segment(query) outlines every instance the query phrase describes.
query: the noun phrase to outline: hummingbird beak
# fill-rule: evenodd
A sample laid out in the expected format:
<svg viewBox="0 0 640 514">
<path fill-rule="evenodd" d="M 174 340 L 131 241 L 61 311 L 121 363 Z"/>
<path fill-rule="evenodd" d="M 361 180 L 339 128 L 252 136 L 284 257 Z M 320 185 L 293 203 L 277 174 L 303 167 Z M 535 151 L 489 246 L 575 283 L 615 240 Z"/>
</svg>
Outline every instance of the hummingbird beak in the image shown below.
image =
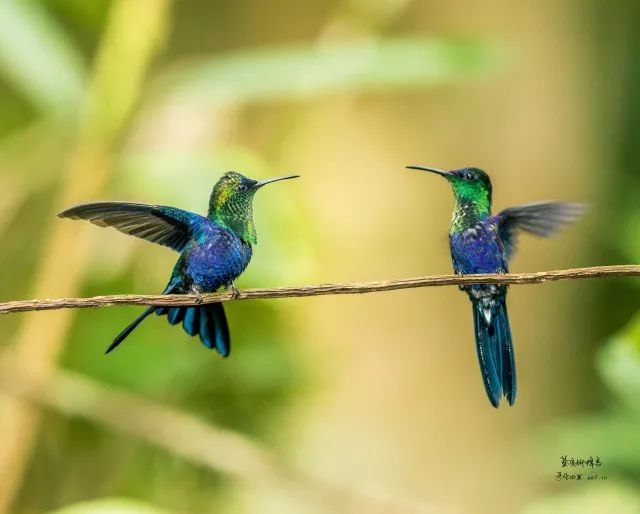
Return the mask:
<svg viewBox="0 0 640 514">
<path fill-rule="evenodd" d="M 298 176 L 300 175 L 287 175 L 289 176 L 285 176 L 272 178 L 257 182 L 254 187 L 257 189 L 267 184 L 278 181 L 291 179 L 300 177 Z"/>
<path fill-rule="evenodd" d="M 405 168 L 416 170 L 434 173 L 444 177 L 446 178 L 449 174 L 449 172 L 435 168 L 420 166 L 408 166 Z"/>
</svg>

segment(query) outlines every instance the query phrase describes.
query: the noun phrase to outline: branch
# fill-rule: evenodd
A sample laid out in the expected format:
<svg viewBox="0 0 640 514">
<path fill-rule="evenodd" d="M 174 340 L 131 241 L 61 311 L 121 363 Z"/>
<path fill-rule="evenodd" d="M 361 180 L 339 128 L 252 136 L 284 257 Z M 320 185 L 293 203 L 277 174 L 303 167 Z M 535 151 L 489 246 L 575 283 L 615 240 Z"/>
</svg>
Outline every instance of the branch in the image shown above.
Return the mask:
<svg viewBox="0 0 640 514">
<path fill-rule="evenodd" d="M 481 284 L 535 284 L 561 280 L 609 277 L 640 276 L 640 265 L 615 265 L 529 273 L 509 274 L 486 274 L 459 276 L 455 275 L 438 275 L 405 279 L 356 283 L 341 283 L 283 287 L 267 289 L 246 289 L 239 292 L 236 300 L 301 297 L 327 295 L 357 294 L 427 287 Z M 193 295 L 111 295 L 86 298 L 40 299 L 0 303 L 0 314 L 18 312 L 75 308 L 91 308 L 121 305 L 188 306 L 198 304 L 197 297 Z M 205 294 L 202 298 L 204 304 L 234 300 L 231 290 L 220 293 Z"/>
</svg>

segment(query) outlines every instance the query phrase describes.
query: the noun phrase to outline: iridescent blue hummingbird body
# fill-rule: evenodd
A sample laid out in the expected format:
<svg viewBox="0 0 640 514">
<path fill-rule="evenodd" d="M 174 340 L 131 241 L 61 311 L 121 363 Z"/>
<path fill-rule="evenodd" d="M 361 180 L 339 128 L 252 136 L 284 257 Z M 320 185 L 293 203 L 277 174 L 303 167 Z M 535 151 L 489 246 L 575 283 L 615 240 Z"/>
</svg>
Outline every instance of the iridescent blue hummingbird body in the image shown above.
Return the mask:
<svg viewBox="0 0 640 514">
<path fill-rule="evenodd" d="M 257 241 L 252 209 L 253 198 L 256 191 L 265 184 L 297 177 L 293 176 L 281 177 L 258 182 L 235 172 L 228 172 L 215 184 L 210 199 L 208 216 L 204 216 L 172 207 L 122 202 L 101 202 L 78 205 L 59 213 L 60 217 L 87 220 L 102 227 L 113 227 L 124 233 L 166 246 L 180 253 L 167 286 L 161 294 L 181 294 L 192 293 L 200 297 L 202 293 L 214 292 L 222 287 L 234 288 L 233 282 L 246 268 L 252 256 L 252 247 Z M 171 325 L 182 323 L 185 331 L 192 336 L 199 335 L 202 342 L 207 348 L 215 348 L 224 358 L 230 353 L 230 335 L 222 303 L 212 303 L 190 307 L 149 307 L 118 335 L 108 349 L 107 354 L 115 348 L 150 314 L 166 315 Z"/>
<path fill-rule="evenodd" d="M 496 215 L 491 214 L 492 188 L 488 175 L 478 168 L 465 168 L 446 172 L 438 169 L 416 166 L 408 168 L 440 174 L 451 184 L 456 201 L 449 235 L 451 255 L 455 274 L 478 274 L 509 273 L 508 263 L 515 251 L 517 232 L 523 230 L 541 236 L 550 237 L 563 225 L 577 218 L 583 209 L 582 205 L 557 202 L 541 202 L 503 210 Z M 495 284 L 461 286 L 472 302 L 474 329 L 478 358 L 485 390 L 492 405 L 497 407 L 503 394 L 511 406 L 515 402 L 517 386 L 513 345 L 506 303 L 507 286 Z"/>
</svg>

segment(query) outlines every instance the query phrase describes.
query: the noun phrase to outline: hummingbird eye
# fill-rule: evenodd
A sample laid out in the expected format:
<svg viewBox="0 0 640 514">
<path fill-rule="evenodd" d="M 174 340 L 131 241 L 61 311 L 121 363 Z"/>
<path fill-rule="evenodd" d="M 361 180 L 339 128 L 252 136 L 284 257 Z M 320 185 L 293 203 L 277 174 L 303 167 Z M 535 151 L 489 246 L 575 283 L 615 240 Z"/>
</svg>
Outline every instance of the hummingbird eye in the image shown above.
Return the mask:
<svg viewBox="0 0 640 514">
<path fill-rule="evenodd" d="M 242 192 L 247 190 L 247 185 L 245 184 L 240 184 L 238 187 L 238 191 Z"/>
<path fill-rule="evenodd" d="M 472 181 L 475 180 L 475 176 L 473 172 L 467 172 L 463 174 L 463 179 L 468 181 Z"/>
</svg>

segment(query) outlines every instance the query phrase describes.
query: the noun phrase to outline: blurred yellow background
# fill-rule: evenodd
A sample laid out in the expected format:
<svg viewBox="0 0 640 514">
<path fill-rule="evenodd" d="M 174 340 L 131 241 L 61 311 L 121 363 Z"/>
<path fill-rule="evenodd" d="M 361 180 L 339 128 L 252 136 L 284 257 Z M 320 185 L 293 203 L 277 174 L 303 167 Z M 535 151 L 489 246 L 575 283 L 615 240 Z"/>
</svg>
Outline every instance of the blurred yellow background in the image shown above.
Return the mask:
<svg viewBox="0 0 640 514">
<path fill-rule="evenodd" d="M 640 110 L 636 29 L 640 8 L 629 0 L 601 4 L 572 1 L 514 2 L 495 0 L 477 3 L 434 0 L 222 2 L 153 0 L 9 0 L 0 4 L 0 251 L 2 300 L 126 293 L 157 293 L 163 288 L 177 255 L 113 231 L 57 219 L 56 213 L 74 203 L 102 199 L 167 204 L 203 213 L 216 178 L 231 168 L 256 178 L 299 172 L 303 179 L 262 190 L 254 201 L 259 243 L 238 288 L 402 278 L 451 272 L 447 235 L 453 201 L 445 181 L 403 169 L 412 163 L 447 168 L 478 166 L 491 173 L 496 209 L 537 200 L 560 199 L 589 203 L 589 215 L 551 241 L 522 236 L 512 271 L 534 271 L 639 261 L 637 191 L 640 161 L 634 138 Z M 463 513 L 640 512 L 639 473 L 640 321 L 631 321 L 638 304 L 636 283 L 602 279 L 510 288 L 510 313 L 518 370 L 518 399 L 514 407 L 490 408 L 479 377 L 468 299 L 455 288 L 416 289 L 378 294 L 238 302 L 227 305 L 234 347 L 225 362 L 161 319 L 150 318 L 113 356 L 101 355 L 111 340 L 140 310 L 133 307 L 18 314 L 0 318 L 5 347 L 0 400 L 0 513 L 159 513 L 412 512 Z M 605 481 L 557 481 L 562 456 L 600 456 Z"/>
</svg>

